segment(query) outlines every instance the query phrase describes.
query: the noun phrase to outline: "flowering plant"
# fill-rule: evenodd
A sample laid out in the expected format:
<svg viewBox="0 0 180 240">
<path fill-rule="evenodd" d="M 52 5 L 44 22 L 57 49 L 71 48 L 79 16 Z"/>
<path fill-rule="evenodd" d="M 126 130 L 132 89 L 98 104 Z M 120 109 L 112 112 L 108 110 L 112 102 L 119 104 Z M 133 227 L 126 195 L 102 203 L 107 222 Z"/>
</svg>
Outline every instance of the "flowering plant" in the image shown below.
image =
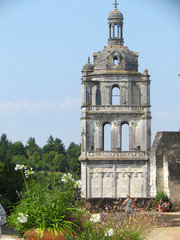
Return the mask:
<svg viewBox="0 0 180 240">
<path fill-rule="evenodd" d="M 95 214 L 92 214 L 91 218 L 90 216 L 90 221 L 96 223 L 101 221 L 101 217 L 99 213 Z"/>
<path fill-rule="evenodd" d="M 33 229 L 38 229 L 42 234 L 46 230 L 51 231 L 54 236 L 58 232 L 64 233 L 66 229 L 71 234 L 75 233 L 80 224 L 81 211 L 78 211 L 78 200 L 76 196 L 77 188 L 79 186 L 77 182 L 73 179 L 71 175 L 65 174 L 62 178 L 62 183 L 58 185 L 54 184 L 55 185 L 46 184 L 40 179 L 38 175 L 35 175 L 32 169 L 27 169 L 27 167 L 22 165 L 16 165 L 15 170 L 22 172 L 26 187 L 24 192 L 21 194 L 19 203 L 15 207 L 11 215 L 9 216 L 8 221 L 10 227 L 15 227 L 17 231 L 22 231 L 26 233 Z M 26 180 L 30 178 L 32 180 Z"/>
</svg>

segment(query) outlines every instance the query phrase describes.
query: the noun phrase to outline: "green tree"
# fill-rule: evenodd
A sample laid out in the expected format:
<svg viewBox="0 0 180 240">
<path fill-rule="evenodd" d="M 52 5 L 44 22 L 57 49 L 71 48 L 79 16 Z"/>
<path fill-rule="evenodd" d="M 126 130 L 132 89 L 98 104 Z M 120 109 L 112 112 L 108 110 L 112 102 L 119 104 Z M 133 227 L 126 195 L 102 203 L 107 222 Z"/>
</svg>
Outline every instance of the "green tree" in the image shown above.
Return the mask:
<svg viewBox="0 0 180 240">
<path fill-rule="evenodd" d="M 58 153 L 54 151 L 50 151 L 49 153 L 45 153 L 43 156 L 44 168 L 44 170 L 48 170 L 52 172 L 56 171 L 61 172 L 66 172 L 66 171 L 68 167 L 67 161 L 66 160 L 66 156 L 63 154 L 58 154 Z"/>
<path fill-rule="evenodd" d="M 31 137 L 27 142 L 27 145 L 25 146 L 25 150 L 28 157 L 28 166 L 33 168 L 35 170 L 40 170 L 42 169 L 40 163 L 40 162 L 42 159 L 42 155 L 41 148 L 36 144 L 35 140 L 36 139 Z"/>
<path fill-rule="evenodd" d="M 61 140 L 59 138 L 55 138 L 55 140 L 51 135 L 48 139 L 47 143 L 42 149 L 43 154 L 50 152 L 50 151 L 54 151 L 58 153 L 59 154 L 65 154 L 65 147 Z"/>
<path fill-rule="evenodd" d="M 19 155 L 27 157 L 27 156 L 24 145 L 23 144 L 21 141 L 17 141 L 19 142 L 16 142 L 10 145 L 8 152 L 7 151 L 8 157 L 15 155 Z"/>
<path fill-rule="evenodd" d="M 56 152 L 55 151 L 51 151 L 43 154 L 44 169 L 42 170 L 48 170 L 46 171 L 50 170 L 53 171 L 53 162 L 56 155 Z"/>
<path fill-rule="evenodd" d="M 1 137 L 0 142 L 0 151 L 1 155 L 0 160 L 1 164 L 0 173 L 0 190 L 1 202 L 4 206 L 5 207 L 16 202 L 18 198 L 17 192 L 21 191 L 23 187 L 23 183 L 22 176 L 18 174 L 15 170 L 15 166 L 18 161 L 22 162 L 26 161 L 26 153 L 25 153 L 23 144 L 21 142 L 17 142 L 13 144 L 9 141 L 8 140 L 5 134 L 4 133 Z"/>
<path fill-rule="evenodd" d="M 11 144 L 11 143 L 7 138 L 6 134 L 2 134 L 1 138 L 0 139 L 0 162 L 4 162 L 6 155 L 7 152 Z"/>
<path fill-rule="evenodd" d="M 27 154 L 29 159 L 32 159 L 33 154 L 35 153 L 39 153 L 40 157 L 41 155 L 41 148 L 36 144 L 35 139 L 35 138 L 30 137 L 28 141 L 27 142 L 27 146 L 26 144 L 25 150 Z"/>
<path fill-rule="evenodd" d="M 73 172 L 79 175 L 80 175 L 80 162 L 78 160 L 79 157 L 81 152 L 81 145 L 79 144 L 80 145 L 73 143 L 75 142 L 71 142 L 66 152 L 66 155 L 67 161 L 69 165 L 69 172 Z"/>
<path fill-rule="evenodd" d="M 68 163 L 66 159 L 65 155 L 61 154 L 56 154 L 56 155 L 53 161 L 54 171 L 66 172 L 68 168 Z"/>
<path fill-rule="evenodd" d="M 64 172 L 68 165 L 66 161 L 65 151 L 65 147 L 61 140 L 59 138 L 55 138 L 55 140 L 51 135 L 48 139 L 47 143 L 42 149 L 42 161 L 44 162 L 43 169 L 48 171 L 48 170 L 53 172 L 54 171 L 62 171 Z"/>
</svg>

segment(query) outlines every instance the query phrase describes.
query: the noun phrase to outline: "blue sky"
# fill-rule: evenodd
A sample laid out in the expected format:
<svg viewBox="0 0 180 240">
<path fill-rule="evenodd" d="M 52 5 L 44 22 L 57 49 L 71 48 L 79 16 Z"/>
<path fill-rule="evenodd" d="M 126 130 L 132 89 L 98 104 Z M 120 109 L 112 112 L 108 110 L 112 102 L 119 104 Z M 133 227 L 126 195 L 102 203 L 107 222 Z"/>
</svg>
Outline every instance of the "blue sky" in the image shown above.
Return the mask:
<svg viewBox="0 0 180 240">
<path fill-rule="evenodd" d="M 74 1 L 46 0 L 0 0 L 0 7 L 0 95 L 0 135 L 5 132 L 10 141 L 22 141 L 25 145 L 29 137 L 35 137 L 37 144 L 41 147 L 45 145 L 50 134 L 61 139 L 67 148 L 71 142 L 80 143 L 81 139 L 80 128 L 81 82 L 81 70 L 90 55 L 92 60 L 92 53 L 103 49 L 107 45 L 108 29 L 107 19 L 109 12 L 114 9 L 113 0 L 93 0 L 89 1 L 83 0 Z M 139 53 L 139 71 L 143 72 L 146 67 L 151 77 L 152 131 L 152 142 L 157 131 L 178 131 L 180 124 L 180 78 L 177 74 L 180 74 L 180 1 L 176 0 L 119 0 L 118 8 L 124 15 L 124 37 L 125 45 L 131 50 Z"/>
</svg>

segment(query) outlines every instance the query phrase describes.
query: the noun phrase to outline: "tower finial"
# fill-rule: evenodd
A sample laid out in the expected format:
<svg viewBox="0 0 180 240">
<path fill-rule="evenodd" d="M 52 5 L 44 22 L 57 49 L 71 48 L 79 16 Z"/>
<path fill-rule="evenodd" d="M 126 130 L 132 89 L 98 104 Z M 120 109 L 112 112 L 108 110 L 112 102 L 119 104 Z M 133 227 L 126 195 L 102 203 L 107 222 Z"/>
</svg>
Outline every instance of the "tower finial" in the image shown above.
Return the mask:
<svg viewBox="0 0 180 240">
<path fill-rule="evenodd" d="M 117 5 L 119 5 L 117 2 L 117 0 L 114 1 L 116 2 L 112 4 L 116 7 L 114 8 L 117 9 Z"/>
</svg>

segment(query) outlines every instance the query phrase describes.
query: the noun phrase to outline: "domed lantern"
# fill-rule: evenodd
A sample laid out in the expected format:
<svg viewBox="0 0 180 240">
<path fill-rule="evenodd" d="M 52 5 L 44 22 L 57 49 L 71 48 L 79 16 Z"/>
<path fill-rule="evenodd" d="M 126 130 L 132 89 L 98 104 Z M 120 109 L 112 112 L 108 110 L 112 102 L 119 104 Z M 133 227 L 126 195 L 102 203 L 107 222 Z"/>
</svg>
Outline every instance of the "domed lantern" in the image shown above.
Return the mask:
<svg viewBox="0 0 180 240">
<path fill-rule="evenodd" d="M 118 44 L 123 45 L 124 42 L 123 37 L 123 19 L 124 19 L 122 14 L 118 9 L 117 11 L 117 6 L 118 4 L 116 0 L 115 1 L 114 6 L 115 4 L 115 9 L 111 12 L 110 13 L 108 17 L 109 31 L 109 39 L 108 41 L 109 45 L 116 45 Z"/>
</svg>

